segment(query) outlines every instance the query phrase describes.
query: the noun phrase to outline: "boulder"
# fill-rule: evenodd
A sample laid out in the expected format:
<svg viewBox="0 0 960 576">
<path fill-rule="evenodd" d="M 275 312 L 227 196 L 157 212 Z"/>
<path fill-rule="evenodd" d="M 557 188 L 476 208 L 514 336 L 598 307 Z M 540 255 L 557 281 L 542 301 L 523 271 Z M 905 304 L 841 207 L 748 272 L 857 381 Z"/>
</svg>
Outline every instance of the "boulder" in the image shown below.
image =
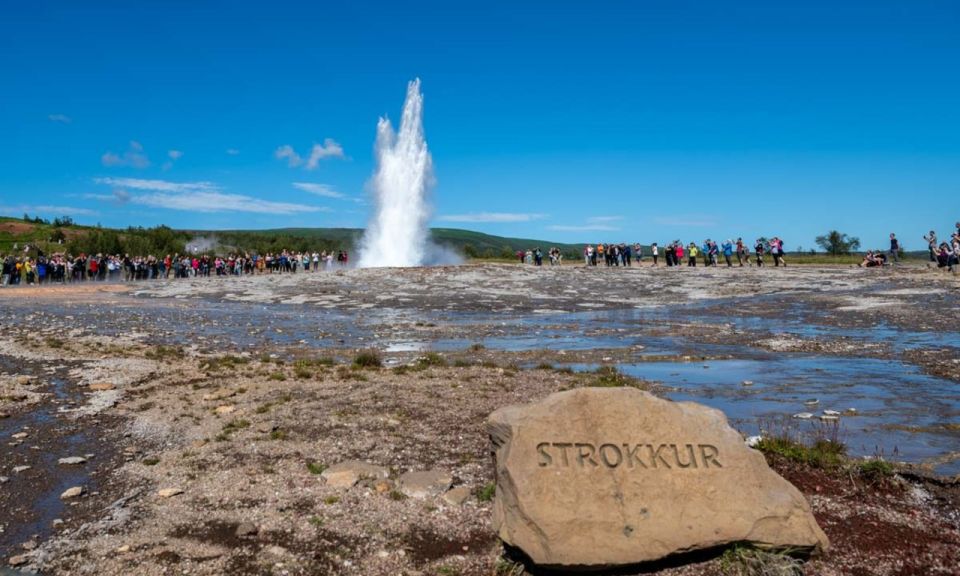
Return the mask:
<svg viewBox="0 0 960 576">
<path fill-rule="evenodd" d="M 443 494 L 443 498 L 444 502 L 451 506 L 461 506 L 468 500 L 471 495 L 471 489 L 467 486 L 458 486 L 449 490 Z"/>
<path fill-rule="evenodd" d="M 342 462 L 328 468 L 320 474 L 328 486 L 335 488 L 349 488 L 353 486 L 362 478 L 371 479 L 386 479 L 389 475 L 389 469 L 366 462 L 352 460 Z"/>
<path fill-rule="evenodd" d="M 87 461 L 86 457 L 76 456 L 66 457 L 58 459 L 58 464 L 63 465 L 77 465 L 86 463 Z"/>
<path fill-rule="evenodd" d="M 537 404 L 499 408 L 486 421 L 496 458 L 496 491 L 492 522 L 502 541 L 526 554 L 536 564 L 552 568 L 599 569 L 643 563 L 677 554 L 747 542 L 763 547 L 786 547 L 818 552 L 829 546 L 801 492 L 770 469 L 761 453 L 746 446 L 741 435 L 728 425 L 724 413 L 695 403 L 667 401 L 633 388 L 585 388 L 553 394 Z"/>
<path fill-rule="evenodd" d="M 442 494 L 449 488 L 452 483 L 452 477 L 449 472 L 441 470 L 429 470 L 427 471 L 412 471 L 402 474 L 398 481 L 398 487 L 403 494 L 411 498 L 424 499 L 433 498 Z"/>
<path fill-rule="evenodd" d="M 65 500 L 75 498 L 81 496 L 85 491 L 83 487 L 79 486 L 69 488 L 60 495 L 61 500 Z"/>
</svg>

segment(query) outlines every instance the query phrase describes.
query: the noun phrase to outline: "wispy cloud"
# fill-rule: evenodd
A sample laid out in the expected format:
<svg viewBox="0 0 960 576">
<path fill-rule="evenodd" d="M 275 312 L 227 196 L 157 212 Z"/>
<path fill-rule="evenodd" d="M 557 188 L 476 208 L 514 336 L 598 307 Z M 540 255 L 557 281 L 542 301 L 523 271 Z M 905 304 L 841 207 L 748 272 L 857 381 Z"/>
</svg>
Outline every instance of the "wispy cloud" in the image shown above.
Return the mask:
<svg viewBox="0 0 960 576">
<path fill-rule="evenodd" d="M 323 144 L 314 143 L 307 158 L 301 157 L 291 145 L 285 145 L 278 147 L 274 154 L 276 159 L 286 160 L 289 167 L 294 168 L 302 166 L 307 170 L 313 170 L 317 168 L 321 160 L 328 158 L 344 158 L 344 152 L 342 146 L 334 140 L 330 138 L 326 138 Z"/>
<path fill-rule="evenodd" d="M 82 198 L 87 199 L 103 201 L 112 201 L 121 204 L 127 203 L 130 200 L 131 194 L 125 190 L 117 189 L 110 194 L 89 193 L 81 195 Z"/>
<path fill-rule="evenodd" d="M 72 123 L 72 118 L 64 114 L 49 114 L 48 119 L 53 122 L 68 124 Z"/>
<path fill-rule="evenodd" d="M 102 155 L 101 161 L 104 166 L 112 167 L 127 166 L 141 169 L 150 166 L 150 162 L 143 150 L 143 146 L 138 141 L 131 141 L 127 150 L 122 155 L 109 151 Z"/>
<path fill-rule="evenodd" d="M 268 201 L 244 195 L 215 192 L 195 192 L 187 194 L 177 193 L 163 193 L 158 192 L 131 196 L 131 202 L 152 207 L 206 213 L 212 213 L 225 211 L 262 213 L 282 215 L 309 212 L 321 212 L 330 211 L 329 208 L 290 203 Z"/>
<path fill-rule="evenodd" d="M 621 221 L 625 218 L 622 216 L 596 216 L 587 218 L 587 222 L 592 224 L 596 224 Z"/>
<path fill-rule="evenodd" d="M 20 216 L 26 213 L 32 215 L 54 216 L 71 215 L 81 215 L 90 216 L 98 214 L 92 209 L 67 206 L 51 205 L 29 205 L 7 206 L 0 205 L 0 214 L 16 216 Z"/>
<path fill-rule="evenodd" d="M 117 187 L 111 195 L 99 195 L 105 197 L 100 199 L 131 203 L 156 208 L 206 213 L 225 212 L 248 212 L 284 215 L 311 212 L 327 212 L 329 208 L 296 203 L 277 202 L 260 199 L 250 196 L 223 192 L 216 184 L 207 181 L 189 182 L 176 182 L 152 179 L 120 178 L 96 178 L 95 183 Z"/>
<path fill-rule="evenodd" d="M 654 218 L 654 222 L 658 225 L 676 227 L 707 227 L 716 226 L 717 222 L 716 218 L 710 216 L 691 215 L 687 216 L 680 216 L 658 217 Z"/>
<path fill-rule="evenodd" d="M 345 195 L 337 191 L 330 185 L 318 183 L 294 182 L 292 184 L 294 188 L 319 196 L 338 199 L 346 197 Z"/>
<path fill-rule="evenodd" d="M 228 155 L 235 156 L 240 154 L 240 150 L 235 148 L 229 148 L 224 152 Z"/>
<path fill-rule="evenodd" d="M 216 184 L 207 181 L 185 182 L 174 182 L 170 181 L 153 179 L 121 178 L 106 177 L 104 178 L 95 178 L 94 181 L 99 184 L 139 190 L 180 193 L 215 191 L 220 190 Z"/>
<path fill-rule="evenodd" d="M 471 223 L 504 223 L 527 222 L 545 218 L 546 214 L 530 213 L 509 213 L 482 212 L 477 213 L 446 215 L 437 216 L 438 221 Z"/>
<path fill-rule="evenodd" d="M 619 227 L 603 224 L 587 224 L 585 225 L 554 225 L 548 226 L 548 229 L 556 231 L 568 231 L 572 232 L 591 231 L 620 231 Z"/>
<path fill-rule="evenodd" d="M 179 150 L 169 150 L 168 153 L 168 157 L 172 160 L 176 160 L 182 157 L 183 156 L 183 152 Z"/>
</svg>

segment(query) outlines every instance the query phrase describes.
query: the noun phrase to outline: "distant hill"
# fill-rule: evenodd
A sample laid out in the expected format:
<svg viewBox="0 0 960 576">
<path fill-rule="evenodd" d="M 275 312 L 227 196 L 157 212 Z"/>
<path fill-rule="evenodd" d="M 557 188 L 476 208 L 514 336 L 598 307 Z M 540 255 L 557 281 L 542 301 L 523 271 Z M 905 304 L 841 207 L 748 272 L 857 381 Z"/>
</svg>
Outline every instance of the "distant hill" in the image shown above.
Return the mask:
<svg viewBox="0 0 960 576">
<path fill-rule="evenodd" d="M 237 250 L 263 252 L 284 250 L 356 250 L 364 230 L 357 228 L 286 228 L 259 230 L 175 230 L 164 227 L 146 229 L 138 228 L 114 229 L 71 224 L 58 226 L 46 221 L 26 221 L 21 218 L 0 217 L 0 253 L 10 252 L 16 246 L 30 245 L 47 252 L 66 250 L 79 253 L 116 252 L 138 253 L 145 250 L 154 253 L 182 252 L 187 244 L 195 243 L 204 249 Z M 578 257 L 582 249 L 581 245 L 559 243 L 541 239 L 503 237 L 469 230 L 449 228 L 433 228 L 430 237 L 436 243 L 473 258 L 513 258 L 517 251 L 539 247 L 545 252 L 552 247 L 559 247 L 566 255 Z"/>
</svg>

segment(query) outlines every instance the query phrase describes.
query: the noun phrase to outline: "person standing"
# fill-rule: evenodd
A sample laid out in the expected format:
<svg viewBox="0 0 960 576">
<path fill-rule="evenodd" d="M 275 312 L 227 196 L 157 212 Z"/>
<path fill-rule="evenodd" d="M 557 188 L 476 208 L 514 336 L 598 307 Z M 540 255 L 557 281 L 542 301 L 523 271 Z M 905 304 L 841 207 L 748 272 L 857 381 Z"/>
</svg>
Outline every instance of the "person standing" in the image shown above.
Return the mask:
<svg viewBox="0 0 960 576">
<path fill-rule="evenodd" d="M 894 233 L 890 233 L 890 248 L 889 253 L 892 260 L 894 264 L 899 263 L 899 257 L 900 247 L 899 242 Z"/>
<path fill-rule="evenodd" d="M 653 242 L 651 246 L 651 253 L 653 261 L 653 265 L 655 268 L 658 264 L 658 258 L 659 254 L 657 242 Z"/>
<path fill-rule="evenodd" d="M 936 231 L 932 230 L 929 232 L 929 236 L 924 236 L 923 239 L 928 242 L 929 258 L 931 262 L 937 262 L 937 256 L 939 252 L 937 242 L 937 237 L 935 232 Z"/>
</svg>

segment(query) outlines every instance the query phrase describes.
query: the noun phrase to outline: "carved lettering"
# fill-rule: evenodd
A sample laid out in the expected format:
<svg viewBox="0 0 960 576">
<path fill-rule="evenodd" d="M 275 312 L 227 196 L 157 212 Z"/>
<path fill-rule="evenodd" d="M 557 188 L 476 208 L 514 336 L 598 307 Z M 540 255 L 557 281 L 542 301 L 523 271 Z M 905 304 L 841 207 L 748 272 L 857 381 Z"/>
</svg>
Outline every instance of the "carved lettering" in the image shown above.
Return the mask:
<svg viewBox="0 0 960 576">
<path fill-rule="evenodd" d="M 654 468 L 658 468 L 658 460 L 663 463 L 666 468 L 671 468 L 670 463 L 665 459 L 663 454 L 660 452 L 669 447 L 665 444 L 660 444 L 654 451 L 653 445 L 648 445 L 651 453 L 651 459 Z"/>
<path fill-rule="evenodd" d="M 600 465 L 593 459 L 596 450 L 593 444 L 586 443 L 576 443 L 575 446 L 577 449 L 577 460 L 580 466 L 584 467 L 584 460 L 595 467 Z"/>
<path fill-rule="evenodd" d="M 694 448 L 692 444 L 686 444 L 685 447 L 689 455 L 689 457 L 685 463 L 680 456 L 680 452 L 676 444 L 670 444 L 671 448 L 674 454 L 674 460 L 680 468 L 691 468 L 689 467 L 697 468 L 697 463 Z"/>
<path fill-rule="evenodd" d="M 633 468 L 635 463 L 636 464 L 643 468 L 648 468 L 639 455 L 640 449 L 643 445 L 641 444 L 636 444 L 631 449 L 629 444 L 623 444 L 624 450 L 627 454 L 626 458 L 627 458 L 628 467 Z"/>
<path fill-rule="evenodd" d="M 556 466 L 571 467 L 573 458 L 578 468 L 601 467 L 615 469 L 625 465 L 628 469 L 695 469 L 724 468 L 719 459 L 719 449 L 713 444 L 655 444 L 609 443 L 597 444 L 586 442 L 541 442 L 536 445 L 537 463 L 538 467 L 551 467 Z M 644 449 L 649 453 L 649 459 L 645 460 L 642 455 Z M 574 450 L 571 457 L 570 449 Z"/>
<path fill-rule="evenodd" d="M 706 444 L 699 444 L 702 459 L 704 463 L 704 468 L 709 468 L 712 461 L 719 469 L 723 467 L 717 459 L 719 451 L 715 446 Z"/>
<path fill-rule="evenodd" d="M 536 449 L 540 457 L 538 464 L 540 467 L 544 467 L 548 466 L 552 464 L 553 460 L 552 456 L 548 453 L 546 449 L 550 446 L 550 443 L 544 442 L 537 445 Z"/>
<path fill-rule="evenodd" d="M 600 458 L 607 467 L 612 468 L 616 468 L 622 463 L 623 457 L 619 448 L 613 444 L 606 443 L 601 445 L 599 449 Z M 611 453 L 616 456 L 614 460 L 610 457 Z"/>
</svg>

